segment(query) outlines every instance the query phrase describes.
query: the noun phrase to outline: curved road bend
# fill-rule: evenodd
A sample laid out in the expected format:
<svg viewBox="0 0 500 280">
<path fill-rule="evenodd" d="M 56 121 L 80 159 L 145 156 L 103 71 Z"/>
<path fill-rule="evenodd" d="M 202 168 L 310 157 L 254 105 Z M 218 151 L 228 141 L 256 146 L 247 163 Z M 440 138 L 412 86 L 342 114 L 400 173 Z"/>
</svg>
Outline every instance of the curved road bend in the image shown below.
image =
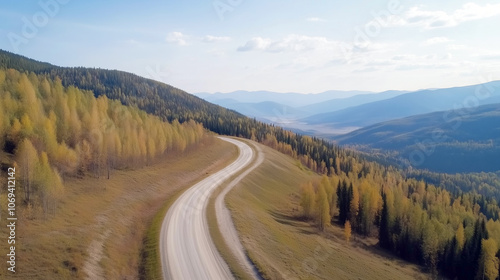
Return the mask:
<svg viewBox="0 0 500 280">
<path fill-rule="evenodd" d="M 238 158 L 225 168 L 201 181 L 183 193 L 170 208 L 163 222 L 160 235 L 161 260 L 164 279 L 171 279 L 204 280 L 212 279 L 216 280 L 233 279 L 231 272 L 217 250 L 210 236 L 206 214 L 208 201 L 212 192 L 227 179 L 250 164 L 254 156 L 253 150 L 243 142 L 230 138 L 220 137 L 221 139 L 237 146 L 240 152 Z"/>
<path fill-rule="evenodd" d="M 258 270 L 246 254 L 245 250 L 240 240 L 239 236 L 232 219 L 230 210 L 227 207 L 225 203 L 225 198 L 229 191 L 241 181 L 245 177 L 256 168 L 264 161 L 264 155 L 258 146 L 254 146 L 257 151 L 257 158 L 253 165 L 248 168 L 229 183 L 216 198 L 215 203 L 215 209 L 218 226 L 225 241 L 229 248 L 232 252 L 236 260 L 245 271 L 256 280 L 260 280 L 264 279 L 259 274 Z"/>
</svg>

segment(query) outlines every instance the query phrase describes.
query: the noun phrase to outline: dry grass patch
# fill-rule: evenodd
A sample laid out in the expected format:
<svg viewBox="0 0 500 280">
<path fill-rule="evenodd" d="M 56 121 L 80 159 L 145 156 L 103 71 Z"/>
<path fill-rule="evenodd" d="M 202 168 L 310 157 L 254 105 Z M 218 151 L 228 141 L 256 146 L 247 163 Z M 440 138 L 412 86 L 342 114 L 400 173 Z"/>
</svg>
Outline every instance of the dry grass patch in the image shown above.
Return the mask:
<svg viewBox="0 0 500 280">
<path fill-rule="evenodd" d="M 151 224 L 152 219 L 170 197 L 225 166 L 236 157 L 237 152 L 234 146 L 224 141 L 210 137 L 183 154 L 171 155 L 163 161 L 139 170 L 118 170 L 113 172 L 110 179 L 100 178 L 68 178 L 65 182 L 65 194 L 62 200 L 57 206 L 56 214 L 45 218 L 40 215 L 34 220 L 22 218 L 18 221 L 16 249 L 17 259 L 17 273 L 13 276 L 4 269 L 0 269 L 0 279 L 84 279 L 87 275 L 85 270 L 93 272 L 92 279 L 139 279 L 139 268 L 143 243 L 148 228 Z M 7 252 L 7 242 L 0 242 L 0 252 Z M 5 227 L 0 227 L 0 236 L 6 237 L 7 231 Z M 1 217 L 5 217 L 4 210 Z"/>
</svg>

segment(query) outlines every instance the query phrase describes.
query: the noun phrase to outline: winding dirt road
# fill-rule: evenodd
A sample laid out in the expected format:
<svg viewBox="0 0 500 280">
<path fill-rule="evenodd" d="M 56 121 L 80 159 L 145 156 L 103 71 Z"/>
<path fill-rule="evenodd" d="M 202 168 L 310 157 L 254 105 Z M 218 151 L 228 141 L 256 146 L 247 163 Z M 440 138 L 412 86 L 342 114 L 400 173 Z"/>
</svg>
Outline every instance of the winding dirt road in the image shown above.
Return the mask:
<svg viewBox="0 0 500 280">
<path fill-rule="evenodd" d="M 239 155 L 237 159 L 225 168 L 201 181 L 183 193 L 170 208 L 163 222 L 160 235 L 160 241 L 161 259 L 164 279 L 190 279 L 212 279 L 221 280 L 234 278 L 229 269 L 217 250 L 210 236 L 206 214 L 206 209 L 210 196 L 215 189 L 232 176 L 247 167 L 252 161 L 254 157 L 254 152 L 249 146 L 241 141 L 220 136 L 222 140 L 227 141 L 237 146 L 239 150 Z"/>
</svg>

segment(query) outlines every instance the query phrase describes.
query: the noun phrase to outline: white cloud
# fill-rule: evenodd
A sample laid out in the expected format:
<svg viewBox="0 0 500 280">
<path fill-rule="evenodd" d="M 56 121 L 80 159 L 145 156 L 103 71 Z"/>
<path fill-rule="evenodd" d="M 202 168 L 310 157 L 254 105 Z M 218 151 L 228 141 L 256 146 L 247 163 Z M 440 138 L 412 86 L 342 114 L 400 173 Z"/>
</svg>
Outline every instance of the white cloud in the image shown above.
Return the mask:
<svg viewBox="0 0 500 280">
<path fill-rule="evenodd" d="M 460 64 L 449 62 L 441 62 L 437 63 L 412 63 L 402 64 L 396 67 L 395 70 L 400 71 L 408 71 L 420 69 L 455 69 L 460 66 Z"/>
<path fill-rule="evenodd" d="M 452 26 L 457 25 L 456 21 L 449 15 L 443 11 L 431 11 L 423 10 L 418 7 L 412 7 L 408 12 L 403 15 L 403 21 L 400 22 L 400 24 L 405 25 L 414 25 L 423 26 L 426 28 L 432 28 Z"/>
<path fill-rule="evenodd" d="M 221 57 L 226 55 L 226 54 L 223 50 L 211 49 L 213 50 L 208 50 L 207 53 L 213 56 L 217 57 Z"/>
<path fill-rule="evenodd" d="M 374 66 L 378 67 L 379 66 L 390 66 L 394 64 L 395 63 L 391 60 L 379 59 L 375 59 L 371 61 L 370 61 L 365 64 L 365 66 Z"/>
<path fill-rule="evenodd" d="M 324 37 L 314 37 L 299 35 L 292 34 L 278 40 L 273 40 L 265 38 L 259 37 L 255 37 L 248 41 L 247 41 L 245 45 L 239 47 L 237 51 L 249 51 L 258 50 L 270 52 L 286 52 L 284 51 L 296 52 L 314 50 L 321 50 L 332 49 L 338 47 L 339 43 L 335 41 L 331 41 Z"/>
<path fill-rule="evenodd" d="M 188 44 L 186 40 L 187 40 L 188 36 L 180 32 L 172 32 L 167 35 L 166 40 L 169 43 L 178 44 L 176 45 L 184 46 Z"/>
<path fill-rule="evenodd" d="M 379 68 L 375 67 L 363 67 L 365 68 L 357 69 L 353 70 L 352 73 L 363 73 L 374 72 L 379 71 Z"/>
<path fill-rule="evenodd" d="M 352 71 L 352 73 L 372 72 L 379 71 L 404 71 L 420 69 L 443 69 L 456 67 L 460 66 L 453 60 L 453 55 L 449 53 L 434 53 L 422 55 L 410 54 L 400 54 L 392 55 L 388 52 L 381 56 L 373 56 L 365 57 L 360 66 Z"/>
<path fill-rule="evenodd" d="M 492 17 L 500 15 L 500 4 L 488 4 L 484 6 L 480 6 L 472 2 L 464 5 L 462 9 L 455 11 L 454 16 L 459 22 L 475 20 Z"/>
<path fill-rule="evenodd" d="M 417 56 L 412 54 L 406 54 L 404 55 L 396 55 L 392 57 L 392 60 L 399 61 L 411 61 L 416 60 Z"/>
<path fill-rule="evenodd" d="M 226 36 L 217 36 L 207 35 L 201 40 L 206 43 L 222 42 L 226 42 L 231 40 L 231 38 Z"/>
<path fill-rule="evenodd" d="M 477 57 L 483 60 L 489 60 L 487 61 L 496 60 L 500 60 L 500 52 L 487 52 L 489 53 L 476 54 L 472 56 Z"/>
<path fill-rule="evenodd" d="M 448 13 L 444 11 L 435 11 L 425 10 L 420 7 L 412 7 L 397 20 L 393 20 L 389 23 L 394 26 L 405 26 L 410 25 L 423 27 L 427 29 L 450 27 L 456 26 L 464 22 L 482 19 L 500 15 L 500 4 L 487 4 L 483 6 L 473 3 L 467 3 L 462 6 L 462 8 L 456 10 L 451 13 Z"/>
<path fill-rule="evenodd" d="M 427 46 L 444 43 L 449 42 L 450 42 L 450 39 L 446 37 L 433 37 L 428 39 L 421 44 L 423 46 Z"/>
<path fill-rule="evenodd" d="M 310 17 L 305 19 L 307 20 L 305 21 L 314 22 L 326 22 L 326 20 L 318 17 Z"/>
<path fill-rule="evenodd" d="M 338 44 L 324 37 L 312 37 L 301 35 L 294 35 L 292 34 L 280 40 L 271 43 L 268 50 L 273 52 L 294 51 L 320 50 L 329 49 Z"/>
<path fill-rule="evenodd" d="M 271 41 L 272 40 L 260 37 L 255 37 L 248 41 L 247 41 L 245 45 L 243 46 L 238 47 L 237 51 L 246 51 L 261 50 L 265 50 L 270 45 Z"/>
<path fill-rule="evenodd" d="M 423 55 L 408 54 L 398 55 L 392 56 L 391 61 L 393 65 L 395 70 L 400 71 L 404 71 L 420 69 L 444 69 L 456 67 L 460 67 L 457 63 L 453 61 L 453 55 L 449 53 L 442 53 L 440 54 L 433 53 L 429 54 Z"/>
<path fill-rule="evenodd" d="M 443 60 L 450 60 L 454 57 L 453 56 L 451 53 L 447 53 L 441 56 L 442 61 Z"/>
<path fill-rule="evenodd" d="M 465 50 L 469 49 L 469 47 L 465 45 L 461 44 L 451 44 L 447 46 L 448 50 Z"/>
</svg>

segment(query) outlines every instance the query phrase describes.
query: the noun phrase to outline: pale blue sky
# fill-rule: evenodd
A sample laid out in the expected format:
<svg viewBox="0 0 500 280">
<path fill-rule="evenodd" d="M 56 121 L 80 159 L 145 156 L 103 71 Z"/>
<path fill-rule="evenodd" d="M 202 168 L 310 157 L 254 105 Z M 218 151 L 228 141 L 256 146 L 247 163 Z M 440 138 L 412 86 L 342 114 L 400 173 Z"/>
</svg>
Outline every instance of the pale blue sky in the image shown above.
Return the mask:
<svg viewBox="0 0 500 280">
<path fill-rule="evenodd" d="M 500 31 L 500 3 L 496 1 L 473 1 L 386 0 L 366 1 L 284 0 L 132 1 L 115 1 L 37 0 L 31 1 L 4 1 L 0 10 L 0 48 L 43 61 L 64 66 L 82 66 L 124 70 L 165 82 L 189 92 L 226 92 L 236 90 L 266 90 L 284 92 L 315 93 L 328 90 L 362 90 L 379 91 L 391 89 L 411 90 L 465 85 L 500 79 Z"/>
</svg>

